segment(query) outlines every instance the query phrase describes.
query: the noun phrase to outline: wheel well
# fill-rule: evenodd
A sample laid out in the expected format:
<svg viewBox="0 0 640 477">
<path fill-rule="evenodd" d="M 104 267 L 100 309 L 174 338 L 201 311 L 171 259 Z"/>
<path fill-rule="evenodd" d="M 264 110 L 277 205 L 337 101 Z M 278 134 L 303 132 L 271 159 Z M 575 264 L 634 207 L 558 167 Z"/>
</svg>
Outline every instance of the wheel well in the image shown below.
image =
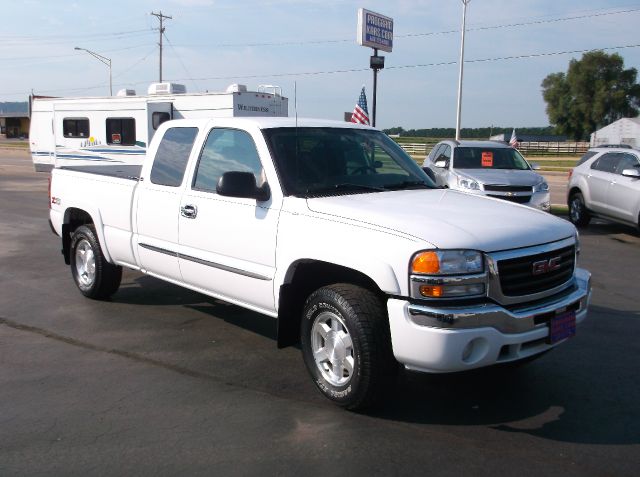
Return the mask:
<svg viewBox="0 0 640 477">
<path fill-rule="evenodd" d="M 336 283 L 349 283 L 366 288 L 383 298 L 385 295 L 371 278 L 361 272 L 345 267 L 321 261 L 301 261 L 291 266 L 287 274 L 289 278 L 280 288 L 279 297 L 278 320 L 278 348 L 297 344 L 299 340 L 300 325 L 303 307 L 307 297 L 314 291 L 324 286 Z"/>
<path fill-rule="evenodd" d="M 93 224 L 93 220 L 90 214 L 83 210 L 75 208 L 70 208 L 65 211 L 65 216 L 62 227 L 62 251 L 66 265 L 70 265 L 70 254 L 71 236 L 76 229 L 82 225 Z"/>
</svg>

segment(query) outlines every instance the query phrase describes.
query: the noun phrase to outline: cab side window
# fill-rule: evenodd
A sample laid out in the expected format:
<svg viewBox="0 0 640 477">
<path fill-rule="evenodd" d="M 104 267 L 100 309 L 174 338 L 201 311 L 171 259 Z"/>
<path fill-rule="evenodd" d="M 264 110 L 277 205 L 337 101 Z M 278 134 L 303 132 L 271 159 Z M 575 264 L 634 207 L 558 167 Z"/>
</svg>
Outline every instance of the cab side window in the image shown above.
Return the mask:
<svg viewBox="0 0 640 477">
<path fill-rule="evenodd" d="M 445 168 L 448 168 L 449 166 L 450 161 L 451 157 L 451 147 L 447 145 L 444 145 L 444 148 L 440 151 L 438 151 L 438 156 L 436 157 L 436 161 L 445 161 Z"/>
<path fill-rule="evenodd" d="M 444 146 L 443 144 L 442 144 L 438 146 L 431 152 L 430 157 L 432 163 L 435 163 L 436 159 L 439 155 Z"/>
<path fill-rule="evenodd" d="M 621 159 L 618 164 L 617 168 L 616 173 L 622 175 L 622 172 L 627 169 L 636 169 L 640 167 L 640 164 L 635 156 L 631 154 L 623 154 Z"/>
<path fill-rule="evenodd" d="M 193 181 L 193 189 L 211 192 L 215 192 L 217 184 L 221 176 L 226 172 L 236 171 L 253 173 L 256 180 L 256 184 L 261 185 L 263 170 L 254 141 L 248 133 L 240 130 L 221 128 L 215 128 L 210 131 L 201 153 Z"/>
<path fill-rule="evenodd" d="M 150 175 L 151 183 L 173 187 L 181 186 L 187 164 L 198 130 L 196 127 L 176 127 L 167 129 L 159 145 L 154 161 Z"/>
<path fill-rule="evenodd" d="M 610 173 L 615 173 L 618 164 L 622 157 L 622 154 L 616 153 L 607 153 L 602 156 L 598 159 L 591 165 L 591 169 L 597 170 Z"/>
</svg>

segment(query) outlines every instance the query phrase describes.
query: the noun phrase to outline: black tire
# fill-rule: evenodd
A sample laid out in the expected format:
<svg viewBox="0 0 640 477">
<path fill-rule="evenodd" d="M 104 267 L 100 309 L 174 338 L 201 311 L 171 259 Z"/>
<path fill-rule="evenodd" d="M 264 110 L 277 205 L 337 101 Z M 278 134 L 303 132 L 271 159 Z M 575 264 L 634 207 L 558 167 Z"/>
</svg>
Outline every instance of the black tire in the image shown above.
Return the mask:
<svg viewBox="0 0 640 477">
<path fill-rule="evenodd" d="M 352 410 L 370 409 L 381 404 L 391 387 L 395 382 L 398 366 L 392 352 L 388 318 L 383 302 L 372 292 L 364 288 L 349 284 L 335 284 L 321 288 L 310 295 L 305 303 L 301 326 L 301 344 L 304 361 L 318 389 L 329 399 L 340 406 Z M 331 348 L 331 353 L 321 353 L 325 348 Z M 318 363 L 313 351 L 318 351 Z M 320 327 L 326 334 L 323 338 Z"/>
<path fill-rule="evenodd" d="M 122 267 L 111 264 L 107 261 L 103 254 L 93 225 L 84 225 L 77 228 L 72 235 L 70 249 L 70 263 L 73 278 L 80 292 L 88 298 L 102 300 L 108 298 L 116 292 L 120 285 L 122 274 Z"/>
<path fill-rule="evenodd" d="M 569 209 L 569 218 L 571 222 L 575 225 L 579 227 L 583 227 L 588 225 L 591 219 L 591 215 L 587 209 L 585 203 L 583 196 L 580 192 L 575 192 L 570 196 L 568 205 Z"/>
</svg>

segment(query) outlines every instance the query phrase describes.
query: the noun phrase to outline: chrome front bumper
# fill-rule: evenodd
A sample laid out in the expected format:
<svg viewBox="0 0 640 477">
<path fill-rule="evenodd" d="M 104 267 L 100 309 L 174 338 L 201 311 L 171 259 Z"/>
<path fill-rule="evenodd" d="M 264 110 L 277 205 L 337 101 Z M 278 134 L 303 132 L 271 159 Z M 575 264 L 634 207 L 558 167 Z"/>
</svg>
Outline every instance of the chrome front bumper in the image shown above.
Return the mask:
<svg viewBox="0 0 640 477">
<path fill-rule="evenodd" d="M 396 359 L 407 368 L 420 371 L 442 373 L 459 371 L 527 358 L 551 349 L 564 341 L 549 343 L 549 317 L 568 311 L 575 311 L 575 324 L 580 324 L 586 317 L 591 294 L 591 274 L 585 270 L 576 268 L 573 282 L 568 291 L 520 306 L 512 305 L 506 308 L 496 304 L 481 304 L 464 307 L 451 307 L 416 304 L 400 299 L 389 299 L 387 305 L 393 350 Z"/>
</svg>

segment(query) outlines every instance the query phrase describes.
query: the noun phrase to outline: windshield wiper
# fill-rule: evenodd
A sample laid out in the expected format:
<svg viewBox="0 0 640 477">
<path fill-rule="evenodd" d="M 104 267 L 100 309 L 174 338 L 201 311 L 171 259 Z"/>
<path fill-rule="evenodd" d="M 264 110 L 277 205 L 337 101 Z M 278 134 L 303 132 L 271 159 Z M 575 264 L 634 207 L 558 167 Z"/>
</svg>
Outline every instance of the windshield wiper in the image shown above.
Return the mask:
<svg viewBox="0 0 640 477">
<path fill-rule="evenodd" d="M 415 187 L 420 188 L 425 188 L 430 189 L 432 187 L 422 181 L 416 180 L 408 180 L 399 183 L 391 184 L 385 186 L 386 190 L 395 190 L 415 188 Z"/>
<path fill-rule="evenodd" d="M 348 183 L 338 183 L 340 184 L 329 185 L 331 186 L 322 187 L 314 189 L 308 189 L 304 192 L 308 195 L 315 195 L 336 192 L 334 193 L 346 192 L 353 191 L 351 192 L 362 191 L 374 191 L 378 192 L 387 190 L 386 188 L 375 186 L 362 184 Z"/>
</svg>

